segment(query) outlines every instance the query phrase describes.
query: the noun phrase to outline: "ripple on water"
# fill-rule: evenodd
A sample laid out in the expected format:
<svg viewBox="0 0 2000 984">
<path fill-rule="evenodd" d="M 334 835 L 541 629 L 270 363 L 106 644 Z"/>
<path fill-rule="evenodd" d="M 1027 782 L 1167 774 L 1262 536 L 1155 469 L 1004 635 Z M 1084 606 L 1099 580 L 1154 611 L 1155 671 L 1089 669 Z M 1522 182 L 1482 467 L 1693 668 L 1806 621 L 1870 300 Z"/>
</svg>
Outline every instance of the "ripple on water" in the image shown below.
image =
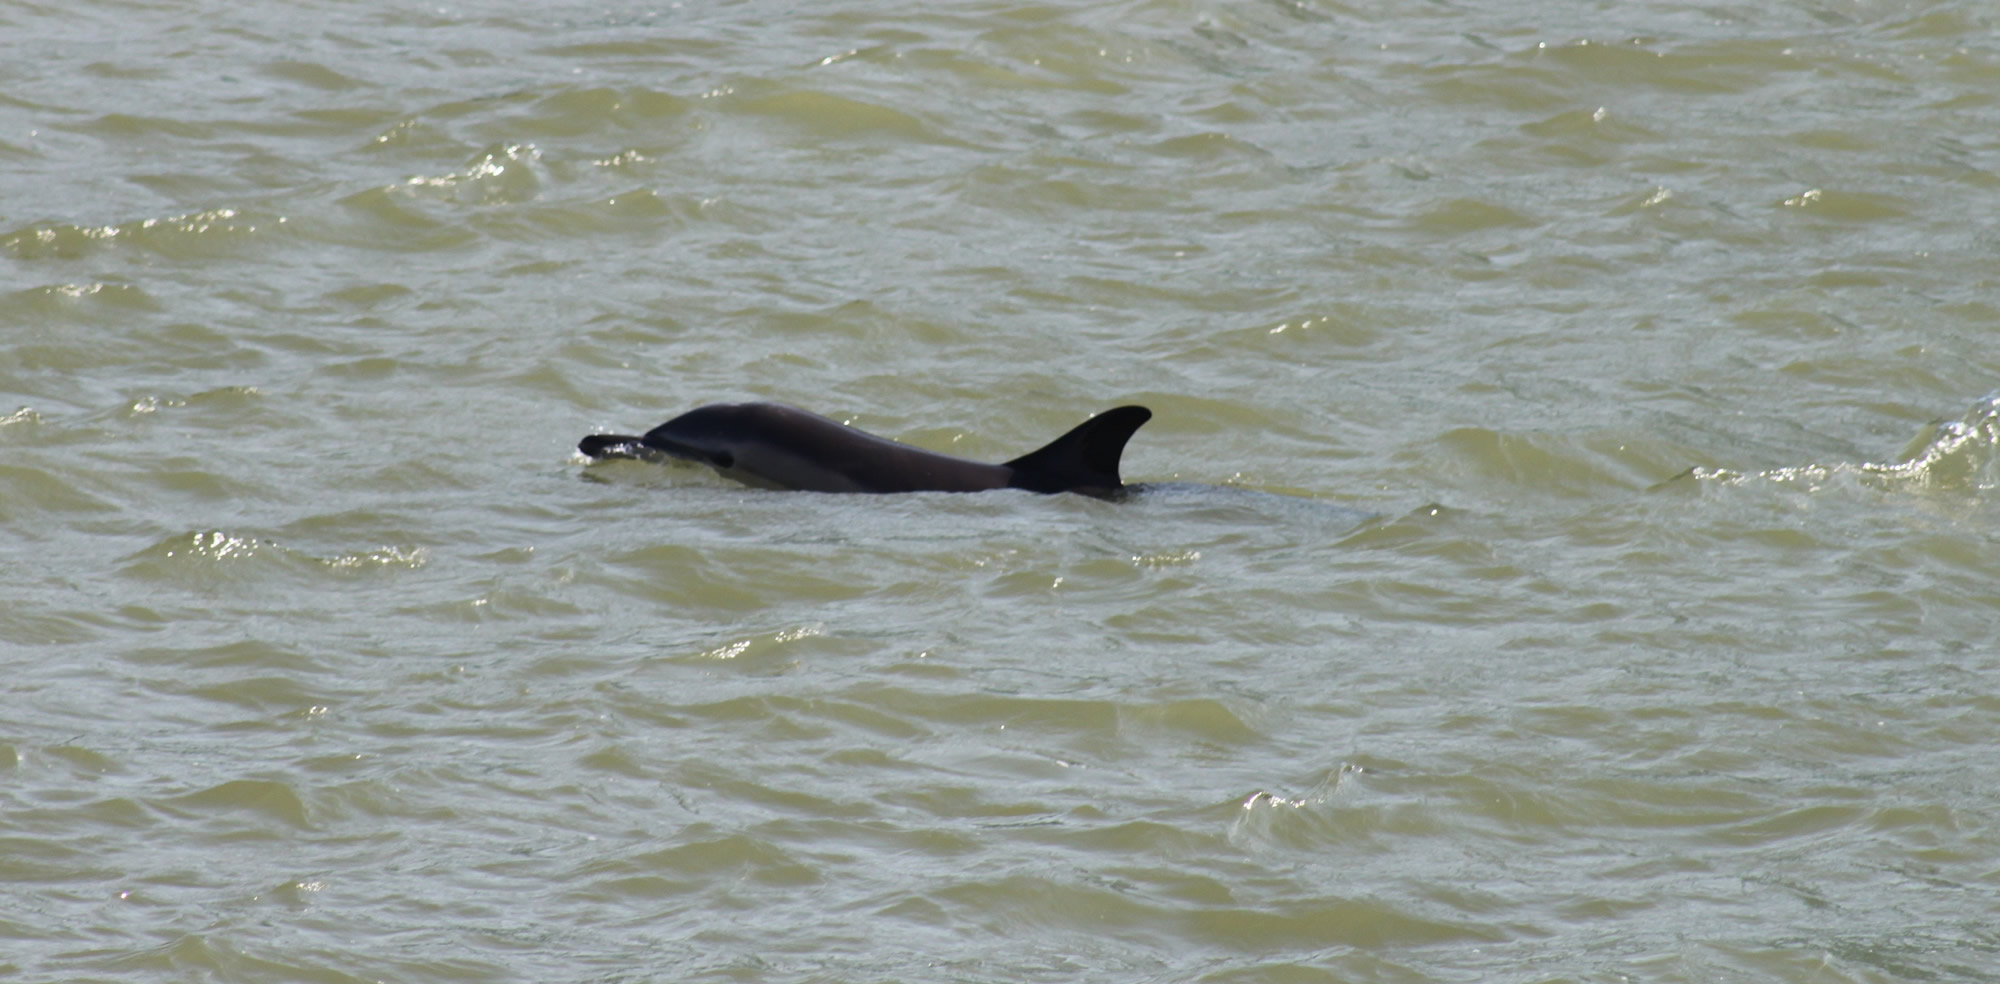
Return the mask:
<svg viewBox="0 0 2000 984">
<path fill-rule="evenodd" d="M 64 223 L 34 225 L 0 234 L 0 253 L 25 261 L 72 261 L 88 258 L 106 250 L 135 247 L 172 260 L 209 261 L 241 256 L 245 248 L 273 248 L 271 235 L 285 226 L 289 218 L 261 211 L 222 207 L 202 211 L 98 226 L 82 226 Z"/>
<path fill-rule="evenodd" d="M 306 803 L 291 783 L 271 780 L 239 779 L 157 801 L 159 808 L 185 818 L 204 817 L 209 825 L 234 826 L 237 814 L 248 814 L 253 818 L 245 831 L 264 830 L 267 836 L 282 836 L 267 830 L 263 821 L 274 821 L 288 828 L 303 829 L 312 827 Z"/>
<path fill-rule="evenodd" d="M 0 464 L 0 510 L 0 518 L 19 519 L 38 514 L 116 514 L 122 509 L 110 499 L 78 485 L 45 468 Z"/>
<path fill-rule="evenodd" d="M 334 577 L 347 577 L 385 571 L 421 569 L 428 561 L 430 552 L 421 546 L 390 545 L 319 555 L 252 534 L 213 529 L 178 534 L 164 539 L 125 558 L 119 573 L 144 582 L 212 593 L 221 592 L 252 594 L 287 592 Z"/>
<path fill-rule="evenodd" d="M 1893 463 L 1864 462 L 1786 466 L 1750 474 L 1717 468 L 1697 467 L 1689 473 L 1696 480 L 1734 486 L 1756 481 L 1815 493 L 1831 484 L 1861 485 L 1891 492 L 1943 492 L 1976 493 L 2000 488 L 2000 393 L 1982 398 L 1961 418 L 1939 422 L 1911 441 Z"/>
<path fill-rule="evenodd" d="M 128 317 L 137 312 L 155 312 L 163 310 L 162 304 L 141 286 L 128 283 L 91 282 L 54 284 L 12 292 L 3 299 L 13 312 L 32 317 L 43 323 L 89 323 L 112 317 Z M 29 368 L 37 368 L 33 354 L 15 351 L 10 360 Z M 83 368 L 80 363 L 72 368 Z"/>
</svg>

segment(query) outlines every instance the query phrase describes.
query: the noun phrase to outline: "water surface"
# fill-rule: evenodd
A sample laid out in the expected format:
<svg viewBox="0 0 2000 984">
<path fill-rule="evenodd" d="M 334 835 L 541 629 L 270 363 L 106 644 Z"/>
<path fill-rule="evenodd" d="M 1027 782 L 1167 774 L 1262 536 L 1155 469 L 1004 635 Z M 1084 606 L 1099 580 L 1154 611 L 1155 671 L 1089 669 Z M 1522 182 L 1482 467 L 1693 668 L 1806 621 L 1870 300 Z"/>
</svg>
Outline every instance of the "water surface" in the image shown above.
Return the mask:
<svg viewBox="0 0 2000 984">
<path fill-rule="evenodd" d="M 1993 216 L 2000 213 L 2000 23 L 1981 3 L 1530 5 L 1131 2 L 1111 4 L 231 5 L 225 3 L 13 5 L 0 29 L 0 883 L 0 976 L 20 981 L 2000 981 L 1999 417 Z M 650 427 L 699 403 L 776 398 L 933 449 L 993 461 L 1020 455 L 1108 406 L 1150 405 L 1124 473 L 1157 489 L 1120 503 L 1016 493 L 866 497 L 752 491 L 695 468 L 579 461 L 583 433 Z"/>
</svg>

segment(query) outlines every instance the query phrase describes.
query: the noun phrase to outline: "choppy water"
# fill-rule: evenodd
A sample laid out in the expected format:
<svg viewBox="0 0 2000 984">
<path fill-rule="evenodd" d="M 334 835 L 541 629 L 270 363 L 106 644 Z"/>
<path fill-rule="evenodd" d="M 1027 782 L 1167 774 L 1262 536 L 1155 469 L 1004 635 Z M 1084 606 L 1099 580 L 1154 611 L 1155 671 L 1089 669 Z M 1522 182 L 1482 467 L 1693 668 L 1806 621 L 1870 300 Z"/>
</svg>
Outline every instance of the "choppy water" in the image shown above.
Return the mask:
<svg viewBox="0 0 2000 984">
<path fill-rule="evenodd" d="M 0 8 L 0 978 L 23 981 L 2000 981 L 2000 335 L 2000 17 L 1988 3 L 1581 4 L 1325 3 L 235 5 L 197 1 Z M 782 398 L 927 447 L 998 461 L 1126 401 L 1157 412 L 1127 454 L 1127 478 L 1175 485 L 1124 503 L 1010 493 L 861 497 L 748 491 L 693 469 L 576 460 L 581 434 L 649 426 L 705 401 Z"/>
</svg>

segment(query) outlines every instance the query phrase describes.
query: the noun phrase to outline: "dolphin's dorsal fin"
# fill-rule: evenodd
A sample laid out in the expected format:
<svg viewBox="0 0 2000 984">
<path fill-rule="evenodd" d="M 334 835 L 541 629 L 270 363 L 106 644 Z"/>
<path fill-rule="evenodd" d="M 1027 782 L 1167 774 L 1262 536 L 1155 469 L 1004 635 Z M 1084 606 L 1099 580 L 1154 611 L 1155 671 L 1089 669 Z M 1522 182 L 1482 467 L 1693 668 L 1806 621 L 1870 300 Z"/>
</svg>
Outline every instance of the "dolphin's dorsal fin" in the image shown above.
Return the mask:
<svg viewBox="0 0 2000 984">
<path fill-rule="evenodd" d="M 1105 412 L 1086 421 L 1042 448 L 1006 463 L 1014 471 L 1009 487 L 1042 493 L 1072 492 L 1101 496 L 1109 495 L 1122 489 L 1118 463 L 1125 445 L 1136 430 L 1150 419 L 1151 411 L 1141 406 L 1123 406 Z"/>
</svg>

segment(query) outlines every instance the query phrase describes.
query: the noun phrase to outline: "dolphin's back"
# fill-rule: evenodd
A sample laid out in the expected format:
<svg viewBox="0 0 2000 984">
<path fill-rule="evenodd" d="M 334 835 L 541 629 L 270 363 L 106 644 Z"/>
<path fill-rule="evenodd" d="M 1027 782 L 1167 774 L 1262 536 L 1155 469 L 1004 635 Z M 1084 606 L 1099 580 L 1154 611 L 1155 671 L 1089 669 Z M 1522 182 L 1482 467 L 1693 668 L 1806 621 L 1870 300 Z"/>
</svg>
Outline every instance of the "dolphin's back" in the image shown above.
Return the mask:
<svg viewBox="0 0 2000 984">
<path fill-rule="evenodd" d="M 782 435 L 790 459 L 799 466 L 786 486 L 803 490 L 882 493 L 987 491 L 1007 487 L 1010 474 L 1004 467 L 938 453 L 872 434 L 805 410 L 780 404 L 761 404 L 755 411 L 767 423 L 766 433 Z"/>
<path fill-rule="evenodd" d="M 943 455 L 884 438 L 794 406 L 772 403 L 715 404 L 693 410 L 654 429 L 642 438 L 645 447 L 656 452 L 709 464 L 727 477 L 755 486 L 803 491 L 850 493 L 895 493 L 929 491 L 968 492 L 1006 488 L 1012 473 L 1005 467 Z"/>
</svg>

